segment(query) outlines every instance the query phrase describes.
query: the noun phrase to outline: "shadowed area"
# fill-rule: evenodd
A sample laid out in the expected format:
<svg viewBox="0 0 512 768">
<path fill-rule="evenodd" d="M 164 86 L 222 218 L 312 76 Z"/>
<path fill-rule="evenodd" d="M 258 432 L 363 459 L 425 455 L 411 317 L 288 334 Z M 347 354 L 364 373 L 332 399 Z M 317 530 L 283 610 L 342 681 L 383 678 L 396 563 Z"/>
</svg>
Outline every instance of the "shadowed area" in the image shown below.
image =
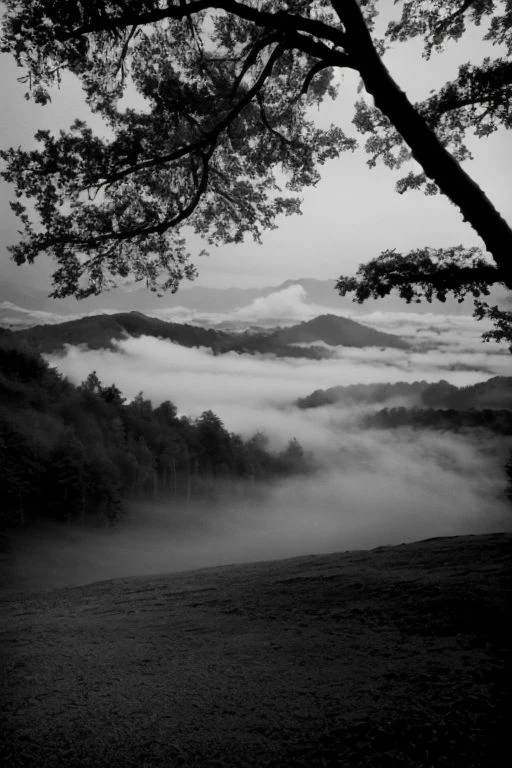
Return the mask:
<svg viewBox="0 0 512 768">
<path fill-rule="evenodd" d="M 146 577 L 136 577 L 38 593 L 5 593 L 2 599 L 2 637 L 5 687 L 1 752 L 8 766 L 105 766 L 120 767 L 201 766 L 497 766 L 508 706 L 505 667 L 510 607 L 512 534 L 492 534 L 435 539 L 399 546 Z"/>
</svg>

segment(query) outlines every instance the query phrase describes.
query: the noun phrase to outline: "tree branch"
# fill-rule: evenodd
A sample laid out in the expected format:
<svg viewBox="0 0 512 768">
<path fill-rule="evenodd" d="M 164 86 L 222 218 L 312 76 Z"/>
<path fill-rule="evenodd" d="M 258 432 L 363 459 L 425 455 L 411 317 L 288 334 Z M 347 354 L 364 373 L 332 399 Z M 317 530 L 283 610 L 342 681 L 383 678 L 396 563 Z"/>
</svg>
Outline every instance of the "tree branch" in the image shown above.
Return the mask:
<svg viewBox="0 0 512 768">
<path fill-rule="evenodd" d="M 313 65 L 305 77 L 303 84 L 301 88 L 300 95 L 305 95 L 307 92 L 312 81 L 317 74 L 324 69 L 329 68 L 333 65 L 320 61 Z"/>
<path fill-rule="evenodd" d="M 205 10 L 212 9 L 223 10 L 267 29 L 279 30 L 283 32 L 294 31 L 307 33 L 321 39 L 328 40 L 337 46 L 344 47 L 345 35 L 342 29 L 330 26 L 324 22 L 314 19 L 310 19 L 283 11 L 274 13 L 257 9 L 234 0 L 194 0 L 177 6 L 169 6 L 141 13 L 127 12 L 118 15 L 101 19 L 97 22 L 85 25 L 75 30 L 70 34 L 70 38 L 77 37 L 91 33 L 105 31 L 115 31 L 121 27 L 135 25 L 143 25 L 169 19 L 180 20 Z"/>
<path fill-rule="evenodd" d="M 258 55 L 269 45 L 282 39 L 282 34 L 277 32 L 270 35 L 265 36 L 252 45 L 248 55 L 244 62 L 240 72 L 236 78 L 231 93 L 234 96 L 240 85 L 244 77 L 252 66 L 257 62 Z"/>
<path fill-rule="evenodd" d="M 462 15 L 474 4 L 474 0 L 464 0 L 466 1 L 448 16 L 440 21 L 432 30 L 433 34 L 436 35 L 443 31 L 457 18 Z"/>
<path fill-rule="evenodd" d="M 155 157 L 137 164 L 111 175 L 97 185 L 101 187 L 110 185 L 131 174 L 180 159 L 188 154 L 201 150 L 215 142 L 220 134 L 228 127 L 259 91 L 271 73 L 274 65 L 282 52 L 282 46 L 278 45 L 271 54 L 259 77 L 245 95 L 223 120 L 218 123 L 216 127 L 207 133 L 199 140 L 191 144 L 181 147 L 173 152 Z"/>
<path fill-rule="evenodd" d="M 128 50 L 129 45 L 137 29 L 137 25 L 133 25 L 125 42 L 122 49 L 119 59 L 118 65 L 116 71 L 116 77 L 120 70 L 121 72 L 121 76 L 124 81 L 124 61 L 126 57 Z"/>
<path fill-rule="evenodd" d="M 261 119 L 263 124 L 268 131 L 282 142 L 288 145 L 293 145 L 293 142 L 278 131 L 272 127 L 269 121 L 265 110 L 263 97 L 261 91 L 257 94 L 256 99 L 258 103 Z"/>
<path fill-rule="evenodd" d="M 362 303 L 369 298 L 382 298 L 389 295 L 396 288 L 399 294 L 407 303 L 424 298 L 430 302 L 434 296 L 443 302 L 449 292 L 461 298 L 468 293 L 478 296 L 482 294 L 487 295 L 489 286 L 503 282 L 503 278 L 498 268 L 483 259 L 476 248 L 464 249 L 461 245 L 446 249 L 419 249 L 406 254 L 400 254 L 393 250 L 385 251 L 366 264 L 361 265 L 354 277 L 340 277 L 335 287 L 341 296 L 351 293 L 355 294 L 354 301 Z"/>
</svg>

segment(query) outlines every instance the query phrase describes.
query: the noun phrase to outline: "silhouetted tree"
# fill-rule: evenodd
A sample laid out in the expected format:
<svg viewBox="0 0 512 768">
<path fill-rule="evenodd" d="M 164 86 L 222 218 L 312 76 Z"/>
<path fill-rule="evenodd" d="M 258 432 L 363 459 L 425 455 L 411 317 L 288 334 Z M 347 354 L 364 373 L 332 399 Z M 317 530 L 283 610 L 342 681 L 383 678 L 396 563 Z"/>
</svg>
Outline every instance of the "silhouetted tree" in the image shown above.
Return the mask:
<svg viewBox="0 0 512 768">
<path fill-rule="evenodd" d="M 26 71 L 30 96 L 43 105 L 66 69 L 81 81 L 89 107 L 106 121 L 109 131 L 102 138 L 80 120 L 58 137 L 43 129 L 36 134 L 39 150 L 10 149 L 0 153 L 7 164 L 2 176 L 17 186 L 13 209 L 24 227 L 24 240 L 11 249 L 16 263 L 32 262 L 42 251 L 57 259 L 54 296 L 100 293 L 115 277 L 133 274 L 153 287 L 175 290 L 182 279 L 194 277 L 182 230 L 186 225 L 212 243 L 241 242 L 247 234 L 259 240 L 264 229 L 274 227 L 277 216 L 300 211 L 299 191 L 318 182 L 320 165 L 358 144 L 335 125 L 320 129 L 311 118 L 311 109 L 339 93 L 335 74 L 348 69 L 359 74 L 362 93 L 355 106 L 355 127 L 365 137 L 370 166 L 379 161 L 396 170 L 413 161 L 420 165 L 397 181 L 398 192 L 421 188 L 429 195 L 439 190 L 454 203 L 485 245 L 490 260 L 473 248 L 417 249 L 406 255 L 388 250 L 361 269 L 357 278 L 339 278 L 339 292 L 355 291 L 358 298 L 385 295 L 395 287 L 404 298 L 485 293 L 498 281 L 512 288 L 512 229 L 460 163 L 471 155 L 465 140 L 468 130 L 483 138 L 499 128 L 511 128 L 512 63 L 499 53 L 478 63 L 462 63 L 455 78 L 419 104 L 412 104 L 385 66 L 386 49 L 417 38 L 423 39 L 427 60 L 469 31 L 512 53 L 512 28 L 509 4 L 475 0 L 403 0 L 400 14 L 380 35 L 375 25 L 380 11 L 390 6 L 382 0 L 264 0 L 258 3 L 233 0 L 170 2 L 134 0 L 124 4 L 92 0 L 5 0 L 2 50 L 10 52 Z M 497 322 L 496 338 L 510 330 L 510 314 L 480 303 L 477 311 Z M 122 100 L 129 87 L 142 95 L 141 107 L 126 108 Z"/>
</svg>

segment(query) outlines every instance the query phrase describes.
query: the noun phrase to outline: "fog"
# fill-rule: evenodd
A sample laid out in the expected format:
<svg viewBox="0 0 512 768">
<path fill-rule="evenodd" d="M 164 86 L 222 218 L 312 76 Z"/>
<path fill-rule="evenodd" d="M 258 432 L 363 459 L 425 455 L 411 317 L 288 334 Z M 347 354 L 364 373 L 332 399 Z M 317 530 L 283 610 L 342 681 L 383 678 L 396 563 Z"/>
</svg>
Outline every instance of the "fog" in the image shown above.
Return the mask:
<svg viewBox="0 0 512 768">
<path fill-rule="evenodd" d="M 374 314 L 366 321 L 383 330 L 401 333 L 419 341 L 413 351 L 374 348 L 337 350 L 332 359 L 317 361 L 236 354 L 214 355 L 207 349 L 187 349 L 163 340 L 145 337 L 120 341 L 112 350 L 92 350 L 67 346 L 64 356 L 48 356 L 49 362 L 78 384 L 94 369 L 105 386 L 114 382 L 129 399 L 141 392 L 156 405 L 170 398 L 182 414 L 193 417 L 210 408 L 220 416 L 227 429 L 248 437 L 259 429 L 268 435 L 272 449 L 280 449 L 294 436 L 313 457 L 317 470 L 310 475 L 245 489 L 234 485 L 216 485 L 213 501 L 188 504 L 179 500 L 131 504 L 115 529 L 81 529 L 47 524 L 17 543 L 17 557 L 10 567 L 11 581 L 33 589 L 78 584 L 101 579 L 395 544 L 424 538 L 511 530 L 510 507 L 505 503 L 505 466 L 511 441 L 485 433 L 462 434 L 434 431 L 361 429 L 358 419 L 373 406 L 342 407 L 338 405 L 306 410 L 295 408 L 294 401 L 320 388 L 358 383 L 445 380 L 460 386 L 486 380 L 490 375 L 510 375 L 510 355 L 496 345 L 484 345 L 479 339 L 482 328 L 469 318 L 391 314 L 383 318 Z"/>
<path fill-rule="evenodd" d="M 261 428 L 274 440 L 282 443 L 294 435 L 300 440 L 313 439 L 318 430 L 318 414 L 305 415 L 289 407 L 297 398 L 306 396 L 316 389 L 348 384 L 426 380 L 432 382 L 444 379 L 459 387 L 486 380 L 493 375 L 511 375 L 511 355 L 497 345 L 485 345 L 479 340 L 475 322 L 469 318 L 459 321 L 459 337 L 442 316 L 431 331 L 433 320 L 422 325 L 423 340 L 437 346 L 414 351 L 386 348 L 338 348 L 331 359 L 315 360 L 232 353 L 216 356 L 209 349 L 183 347 L 168 341 L 150 337 L 131 338 L 116 342 L 114 350 L 91 350 L 67 346 L 65 356 L 48 356 L 47 359 L 75 383 L 80 383 L 95 369 L 104 384 L 115 383 L 129 399 L 141 392 L 156 405 L 170 398 L 184 415 L 195 416 L 210 408 L 222 418 L 228 429 L 248 435 Z M 328 442 L 328 435 L 322 434 L 322 439 Z M 474 351 L 468 349 L 472 342 Z"/>
<path fill-rule="evenodd" d="M 98 580 L 348 550 L 403 543 L 430 537 L 485 533 L 510 529 L 510 509 L 503 499 L 504 477 L 501 468 L 505 460 L 505 441 L 471 440 L 461 436 L 426 433 L 421 436 L 408 429 L 395 434 L 370 430 L 360 433 L 340 430 L 339 418 L 323 429 L 331 435 L 332 444 L 316 452 L 324 464 L 316 474 L 270 484 L 263 487 L 216 486 L 213 501 L 188 504 L 182 500 L 132 503 L 116 528 L 85 529 L 48 523 L 15 541 L 17 556 L 10 568 L 10 578 L 19 588 L 40 589 L 78 585 Z"/>
</svg>

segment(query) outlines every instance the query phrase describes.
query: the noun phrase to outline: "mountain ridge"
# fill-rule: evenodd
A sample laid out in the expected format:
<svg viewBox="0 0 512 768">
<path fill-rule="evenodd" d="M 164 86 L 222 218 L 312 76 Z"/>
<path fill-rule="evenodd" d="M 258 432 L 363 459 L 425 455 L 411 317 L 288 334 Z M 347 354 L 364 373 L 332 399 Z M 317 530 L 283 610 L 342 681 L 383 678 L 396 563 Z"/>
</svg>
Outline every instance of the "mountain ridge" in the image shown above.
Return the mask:
<svg viewBox="0 0 512 768">
<path fill-rule="evenodd" d="M 441 408 L 461 410 L 482 409 L 512 409 L 512 377 L 502 376 L 495 376 L 485 381 L 463 387 L 457 387 L 444 380 L 434 383 L 424 381 L 408 382 L 343 385 L 316 390 L 306 397 L 298 399 L 295 403 L 301 410 L 329 405 L 382 404 L 407 401 L 408 407 Z"/>
<path fill-rule="evenodd" d="M 344 346 L 388 346 L 407 349 L 409 345 L 398 337 L 391 334 L 381 332 L 348 318 L 342 318 L 336 315 L 324 314 L 288 328 L 281 329 L 270 336 L 282 343 L 289 344 L 314 342 L 320 338 L 325 343 L 335 347 L 339 344 L 338 340 L 341 330 L 344 334 Z M 388 340 L 388 344 L 383 343 Z"/>
<path fill-rule="evenodd" d="M 220 354 L 232 351 L 251 354 L 268 353 L 283 357 L 303 357 L 318 359 L 331 356 L 331 352 L 320 345 L 337 346 L 375 346 L 407 349 L 409 344 L 399 337 L 378 331 L 346 318 L 329 315 L 321 315 L 311 320 L 286 329 L 278 328 L 271 332 L 253 333 L 230 332 L 181 323 L 169 322 L 145 315 L 137 310 L 125 313 L 93 315 L 57 324 L 36 326 L 13 332 L 40 352 L 55 352 L 67 345 L 86 345 L 90 348 L 113 348 L 113 342 L 129 337 L 150 336 L 165 339 L 186 347 L 207 347 Z M 307 347 L 294 346 L 301 343 L 311 344 Z"/>
</svg>

